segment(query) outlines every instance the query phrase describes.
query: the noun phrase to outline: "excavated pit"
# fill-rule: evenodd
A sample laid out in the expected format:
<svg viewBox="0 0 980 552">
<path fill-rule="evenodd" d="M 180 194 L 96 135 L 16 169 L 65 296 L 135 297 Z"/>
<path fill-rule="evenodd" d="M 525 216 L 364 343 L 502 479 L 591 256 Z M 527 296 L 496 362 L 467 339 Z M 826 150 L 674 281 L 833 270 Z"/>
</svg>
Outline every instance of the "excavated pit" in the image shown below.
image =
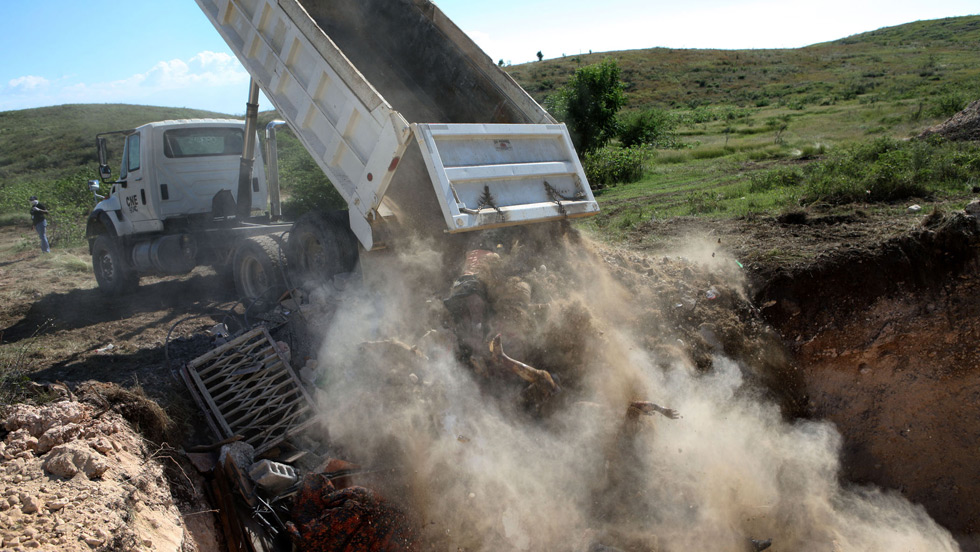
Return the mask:
<svg viewBox="0 0 980 552">
<path fill-rule="evenodd" d="M 934 520 L 950 530 L 964 550 L 980 550 L 980 484 L 976 477 L 976 460 L 980 443 L 980 355 L 976 346 L 980 338 L 980 283 L 976 218 L 957 215 L 927 219 L 920 230 L 884 243 L 873 253 L 833 255 L 803 271 L 782 273 L 769 280 L 756 294 L 757 304 L 767 305 L 766 318 L 782 335 L 802 376 L 808 418 L 831 420 L 843 436 L 842 478 L 852 484 L 871 484 L 896 491 L 913 503 L 922 504 Z"/>
</svg>

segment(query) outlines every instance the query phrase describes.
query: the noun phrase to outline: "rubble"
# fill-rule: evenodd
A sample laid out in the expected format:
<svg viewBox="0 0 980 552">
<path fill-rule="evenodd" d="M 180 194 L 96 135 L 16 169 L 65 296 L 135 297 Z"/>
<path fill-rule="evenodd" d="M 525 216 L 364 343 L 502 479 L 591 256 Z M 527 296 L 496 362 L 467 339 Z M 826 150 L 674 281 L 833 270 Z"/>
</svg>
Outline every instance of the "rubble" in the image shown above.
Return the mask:
<svg viewBox="0 0 980 552">
<path fill-rule="evenodd" d="M 214 550 L 215 534 L 208 534 L 205 516 L 196 516 L 198 528 L 192 531 L 184 521 L 181 509 L 199 508 L 200 502 L 177 504 L 162 466 L 157 462 L 149 461 L 153 451 L 120 414 L 76 400 L 61 400 L 41 407 L 22 403 L 5 407 L 0 445 L 0 537 L 3 549 L 18 550 L 36 549 L 87 552 L 94 549 L 183 552 Z"/>
<path fill-rule="evenodd" d="M 375 551 L 396 552 L 414 552 L 420 550 L 419 529 L 400 511 L 383 498 L 371 490 L 357 486 L 337 488 L 327 473 L 313 473 L 304 477 L 291 511 L 292 519 L 287 526 L 297 550 L 327 550 L 341 552 Z"/>
</svg>

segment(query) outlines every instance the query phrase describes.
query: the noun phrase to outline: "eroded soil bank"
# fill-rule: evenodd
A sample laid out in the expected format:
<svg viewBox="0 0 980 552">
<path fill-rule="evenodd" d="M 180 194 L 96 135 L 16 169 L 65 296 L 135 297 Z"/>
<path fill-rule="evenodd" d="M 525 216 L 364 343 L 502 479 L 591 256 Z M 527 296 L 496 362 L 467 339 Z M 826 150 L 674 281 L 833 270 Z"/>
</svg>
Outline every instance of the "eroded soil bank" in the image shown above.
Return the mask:
<svg viewBox="0 0 980 552">
<path fill-rule="evenodd" d="M 977 223 L 975 218 L 956 215 L 926 219 L 920 229 L 865 251 L 828 256 L 803 270 L 781 272 L 761 286 L 755 297 L 771 323 L 780 331 L 803 375 L 809 418 L 832 420 L 844 437 L 844 477 L 851 482 L 872 484 L 897 491 L 914 503 L 923 504 L 934 519 L 952 531 L 966 551 L 980 549 L 980 482 L 975 475 L 980 438 L 980 352 L 980 282 Z"/>
</svg>

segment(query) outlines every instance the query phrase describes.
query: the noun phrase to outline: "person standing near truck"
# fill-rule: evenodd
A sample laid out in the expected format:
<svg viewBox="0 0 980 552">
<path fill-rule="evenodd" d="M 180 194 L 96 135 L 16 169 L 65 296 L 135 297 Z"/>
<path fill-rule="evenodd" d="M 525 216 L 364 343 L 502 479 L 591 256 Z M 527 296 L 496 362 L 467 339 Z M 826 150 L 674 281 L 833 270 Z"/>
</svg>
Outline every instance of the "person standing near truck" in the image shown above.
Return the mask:
<svg viewBox="0 0 980 552">
<path fill-rule="evenodd" d="M 32 226 L 37 232 L 40 239 L 41 251 L 44 253 L 50 253 L 50 248 L 46 233 L 46 229 L 47 223 L 46 218 L 48 211 L 44 205 L 39 202 L 37 196 L 30 196 Z"/>
</svg>

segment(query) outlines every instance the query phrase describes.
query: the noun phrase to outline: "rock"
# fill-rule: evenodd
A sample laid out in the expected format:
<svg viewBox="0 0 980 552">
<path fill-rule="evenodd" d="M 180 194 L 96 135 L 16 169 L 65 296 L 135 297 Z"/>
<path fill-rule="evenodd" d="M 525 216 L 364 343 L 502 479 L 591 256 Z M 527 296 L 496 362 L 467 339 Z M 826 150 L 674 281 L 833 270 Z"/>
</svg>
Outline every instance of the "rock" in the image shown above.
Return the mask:
<svg viewBox="0 0 980 552">
<path fill-rule="evenodd" d="M 40 510 L 41 506 L 40 500 L 36 497 L 31 495 L 21 494 L 20 499 L 22 507 L 21 509 L 24 514 L 31 514 L 36 513 Z"/>
<path fill-rule="evenodd" d="M 26 405 L 18 404 L 12 408 L 4 422 L 4 427 L 7 431 L 12 432 L 19 430 L 26 430 L 29 434 L 41 433 L 42 419 L 36 408 Z"/>
<path fill-rule="evenodd" d="M 102 456 L 87 446 L 76 443 L 68 443 L 56 447 L 50 451 L 42 466 L 45 471 L 54 475 L 68 479 L 74 477 L 78 472 L 82 472 L 90 479 L 101 477 L 108 467 Z"/>
<path fill-rule="evenodd" d="M 103 437 L 99 437 L 89 442 L 90 446 L 97 451 L 103 454 L 107 454 L 115 449 L 114 448 L 112 441 L 108 439 Z"/>
<path fill-rule="evenodd" d="M 235 465 L 239 467 L 243 470 L 254 463 L 254 448 L 249 444 L 242 441 L 237 441 L 223 446 L 220 451 L 218 464 L 224 467 L 227 456 L 230 456 Z"/>
<path fill-rule="evenodd" d="M 911 214 L 915 214 L 921 211 L 922 210 L 921 206 L 917 204 L 913 204 L 907 208 L 907 213 Z"/>
<path fill-rule="evenodd" d="M 35 451 L 38 447 L 38 440 L 35 436 L 31 434 L 29 430 L 24 428 L 18 428 L 10 433 L 7 437 L 6 444 L 6 455 L 10 457 L 15 457 L 25 451 Z"/>
<path fill-rule="evenodd" d="M 82 426 L 75 423 L 69 423 L 52 427 L 43 433 L 38 439 L 38 444 L 37 448 L 38 452 L 43 454 L 58 445 L 66 443 L 73 440 L 81 434 L 82 430 Z"/>
<path fill-rule="evenodd" d="M 965 208 L 966 213 L 975 217 L 980 216 L 980 200 L 976 199 L 968 204 Z"/>
<path fill-rule="evenodd" d="M 69 423 L 79 423 L 87 418 L 87 414 L 79 403 L 71 401 L 63 401 L 40 408 L 22 404 L 14 405 L 4 422 L 4 426 L 7 430 L 12 432 L 19 429 L 24 429 L 37 438 L 52 427 Z"/>
</svg>

